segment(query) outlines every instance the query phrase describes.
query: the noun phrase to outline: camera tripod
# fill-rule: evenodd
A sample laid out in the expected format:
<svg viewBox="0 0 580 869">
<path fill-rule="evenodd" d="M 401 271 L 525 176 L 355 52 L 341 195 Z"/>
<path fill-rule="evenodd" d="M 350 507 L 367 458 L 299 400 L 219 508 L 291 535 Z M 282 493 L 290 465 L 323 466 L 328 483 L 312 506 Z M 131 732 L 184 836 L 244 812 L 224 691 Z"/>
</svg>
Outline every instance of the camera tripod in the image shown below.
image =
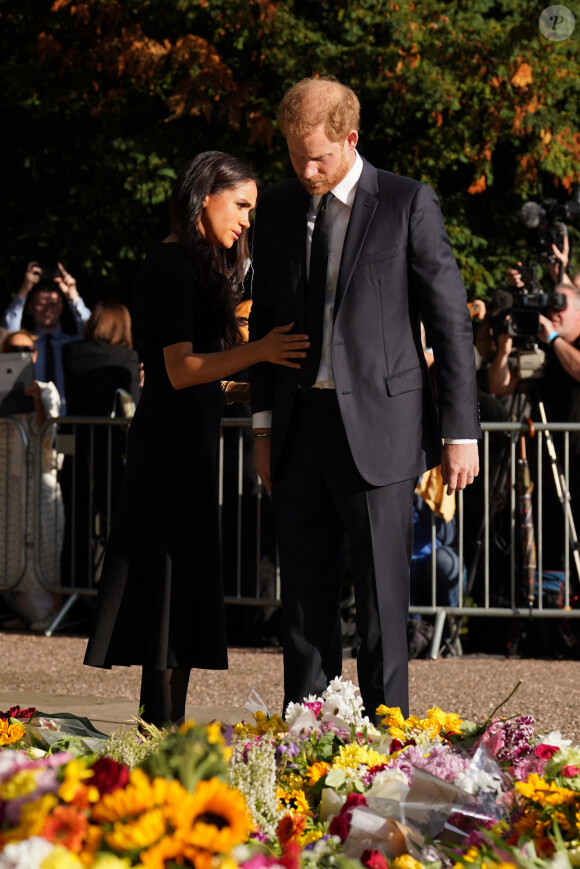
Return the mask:
<svg viewBox="0 0 580 869">
<path fill-rule="evenodd" d="M 533 485 L 525 451 L 525 434 L 513 431 L 502 448 L 490 481 L 490 521 L 504 509 L 505 504 L 504 493 L 508 476 L 511 447 L 518 439 L 522 450 L 518 463 L 516 481 L 523 549 L 522 576 L 525 595 L 531 615 L 539 579 L 536 568 L 536 552 L 531 497 Z M 580 547 L 571 505 L 570 495 L 550 430 L 546 428 L 543 433 L 556 496 L 561 506 L 564 519 L 568 526 L 568 545 L 574 561 L 578 581 L 580 584 Z M 531 417 L 536 416 L 543 425 L 548 425 L 545 407 L 539 391 L 539 385 L 528 383 L 525 390 L 514 394 L 509 414 L 511 419 L 517 418 L 520 423 L 528 422 L 530 436 L 535 436 L 535 426 Z M 475 549 L 468 575 L 464 597 L 469 597 L 473 591 L 484 542 L 486 521 L 482 517 L 475 543 Z M 454 650 L 459 635 L 462 619 L 458 619 L 446 644 L 450 650 Z"/>
</svg>

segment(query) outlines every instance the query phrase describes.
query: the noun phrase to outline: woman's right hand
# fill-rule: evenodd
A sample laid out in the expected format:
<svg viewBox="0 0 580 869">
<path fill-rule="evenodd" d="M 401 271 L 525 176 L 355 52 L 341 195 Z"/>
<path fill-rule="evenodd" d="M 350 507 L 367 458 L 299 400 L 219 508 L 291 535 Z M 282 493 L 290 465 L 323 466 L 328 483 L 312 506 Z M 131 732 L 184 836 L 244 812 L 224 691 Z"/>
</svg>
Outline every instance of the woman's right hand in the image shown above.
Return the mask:
<svg viewBox="0 0 580 869">
<path fill-rule="evenodd" d="M 292 368 L 300 368 L 300 364 L 291 360 L 307 357 L 305 350 L 311 347 L 307 334 L 289 334 L 294 327 L 294 321 L 286 325 L 273 328 L 265 337 L 256 342 L 259 346 L 262 360 Z"/>
</svg>

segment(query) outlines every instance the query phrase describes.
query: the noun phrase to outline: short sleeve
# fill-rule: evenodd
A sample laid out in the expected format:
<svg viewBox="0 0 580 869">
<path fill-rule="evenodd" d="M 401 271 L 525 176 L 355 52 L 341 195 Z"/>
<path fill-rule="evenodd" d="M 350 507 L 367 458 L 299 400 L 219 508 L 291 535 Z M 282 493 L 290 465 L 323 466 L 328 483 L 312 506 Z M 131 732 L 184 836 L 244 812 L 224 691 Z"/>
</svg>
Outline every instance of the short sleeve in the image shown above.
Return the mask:
<svg viewBox="0 0 580 869">
<path fill-rule="evenodd" d="M 186 342 L 193 343 L 194 327 L 194 297 L 196 281 L 192 266 L 183 248 L 177 244 L 161 244 L 156 246 L 150 255 L 153 279 L 150 288 L 152 305 L 160 342 L 163 348 L 177 343 Z"/>
</svg>

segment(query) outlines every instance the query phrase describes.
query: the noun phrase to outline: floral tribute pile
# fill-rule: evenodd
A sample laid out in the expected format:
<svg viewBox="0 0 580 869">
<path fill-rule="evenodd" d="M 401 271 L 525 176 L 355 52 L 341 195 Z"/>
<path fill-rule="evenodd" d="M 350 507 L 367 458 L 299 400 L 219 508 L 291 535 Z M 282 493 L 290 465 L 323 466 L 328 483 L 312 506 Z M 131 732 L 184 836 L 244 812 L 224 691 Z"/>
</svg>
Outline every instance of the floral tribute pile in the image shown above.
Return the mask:
<svg viewBox="0 0 580 869">
<path fill-rule="evenodd" d="M 386 869 L 559 869 L 580 864 L 580 750 L 556 732 L 537 736 L 531 716 L 501 719 L 495 710 L 485 724 L 477 725 L 434 707 L 423 716 L 404 719 L 398 708 L 378 707 L 381 724 L 376 728 L 365 715 L 356 686 L 337 678 L 322 695 L 288 706 L 284 719 L 252 706 L 248 720 L 226 729 L 217 721 L 204 728 L 189 722 L 170 734 L 145 724 L 105 737 L 86 720 L 67 716 L 49 716 L 16 707 L 0 715 L 0 869 L 106 869 L 195 867 L 199 869 L 313 869 L 319 867 Z"/>
</svg>

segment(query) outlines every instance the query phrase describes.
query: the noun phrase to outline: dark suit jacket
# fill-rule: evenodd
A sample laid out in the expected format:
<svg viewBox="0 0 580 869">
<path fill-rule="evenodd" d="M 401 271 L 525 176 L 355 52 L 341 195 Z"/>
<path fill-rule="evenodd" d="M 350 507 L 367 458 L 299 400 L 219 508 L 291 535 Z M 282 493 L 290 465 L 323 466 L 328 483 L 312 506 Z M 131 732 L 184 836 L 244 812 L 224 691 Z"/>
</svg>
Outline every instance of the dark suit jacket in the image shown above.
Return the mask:
<svg viewBox="0 0 580 869">
<path fill-rule="evenodd" d="M 352 454 L 361 475 L 372 485 L 385 485 L 415 476 L 440 463 L 441 437 L 480 438 L 477 406 L 472 329 L 466 302 L 466 294 L 444 226 L 438 200 L 430 186 L 378 169 L 364 161 L 345 240 L 337 286 L 331 354 L 338 401 Z M 297 178 L 264 191 L 256 215 L 253 255 L 253 303 L 249 324 L 251 341 L 260 338 L 274 326 L 296 321 L 298 330 L 304 329 L 297 300 L 303 292 L 306 273 L 306 223 L 309 199 Z M 273 410 L 271 471 L 274 478 L 290 422 L 297 383 L 295 370 L 263 363 L 254 367 L 252 378 L 252 411 Z M 438 398 L 436 404 L 421 346 L 420 321 L 424 322 L 435 354 Z"/>
</svg>

